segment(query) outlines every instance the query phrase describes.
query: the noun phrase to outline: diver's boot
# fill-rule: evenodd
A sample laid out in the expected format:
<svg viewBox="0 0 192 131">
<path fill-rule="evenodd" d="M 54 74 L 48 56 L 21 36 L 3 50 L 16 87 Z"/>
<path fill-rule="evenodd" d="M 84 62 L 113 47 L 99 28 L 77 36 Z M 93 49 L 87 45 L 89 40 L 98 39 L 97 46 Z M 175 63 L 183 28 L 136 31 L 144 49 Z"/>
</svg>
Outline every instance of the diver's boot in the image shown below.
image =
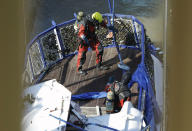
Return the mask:
<svg viewBox="0 0 192 131">
<path fill-rule="evenodd" d="M 101 63 L 100 63 L 96 65 L 97 70 L 108 70 L 110 68 L 107 66 L 101 65 Z"/>
<path fill-rule="evenodd" d="M 79 70 L 79 72 L 78 73 L 83 75 L 87 75 L 87 72 L 84 70 Z"/>
<path fill-rule="evenodd" d="M 78 69 L 78 73 L 84 75 L 88 74 L 87 73 L 86 71 L 82 69 L 82 67 L 81 65 Z"/>
</svg>

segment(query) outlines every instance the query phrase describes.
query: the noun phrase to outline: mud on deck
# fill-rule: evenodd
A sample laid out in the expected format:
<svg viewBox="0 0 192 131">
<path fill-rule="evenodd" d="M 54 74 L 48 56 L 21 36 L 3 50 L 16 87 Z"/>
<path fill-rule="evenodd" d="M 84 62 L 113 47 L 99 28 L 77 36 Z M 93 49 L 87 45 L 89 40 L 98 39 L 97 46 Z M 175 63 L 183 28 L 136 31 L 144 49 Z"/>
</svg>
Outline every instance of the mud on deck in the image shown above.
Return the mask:
<svg viewBox="0 0 192 131">
<path fill-rule="evenodd" d="M 122 70 L 117 67 L 117 63 L 119 63 L 119 61 L 117 53 L 116 48 L 106 48 L 104 49 L 103 60 L 103 65 L 107 65 L 111 67 L 110 68 L 109 70 L 102 71 L 98 71 L 96 68 L 96 53 L 93 51 L 88 51 L 86 55 L 86 61 L 83 67 L 88 73 L 88 74 L 84 76 L 77 73 L 76 70 L 77 55 L 67 58 L 63 60 L 59 63 L 50 69 L 49 70 L 48 72 L 42 80 L 43 81 L 51 79 L 55 79 L 60 83 L 70 90 L 73 94 L 79 94 L 87 92 L 94 92 L 103 91 L 108 80 L 109 76 L 114 76 L 115 80 L 121 81 L 122 71 Z M 131 67 L 131 72 L 133 73 L 137 67 L 137 66 L 140 62 L 140 58 L 141 54 L 140 51 L 133 49 L 123 48 L 125 49 L 120 49 L 123 61 L 128 65 Z M 78 102 L 80 106 L 94 106 L 98 105 L 103 107 L 104 99 L 98 99 L 96 100 L 77 101 L 77 104 Z"/>
</svg>

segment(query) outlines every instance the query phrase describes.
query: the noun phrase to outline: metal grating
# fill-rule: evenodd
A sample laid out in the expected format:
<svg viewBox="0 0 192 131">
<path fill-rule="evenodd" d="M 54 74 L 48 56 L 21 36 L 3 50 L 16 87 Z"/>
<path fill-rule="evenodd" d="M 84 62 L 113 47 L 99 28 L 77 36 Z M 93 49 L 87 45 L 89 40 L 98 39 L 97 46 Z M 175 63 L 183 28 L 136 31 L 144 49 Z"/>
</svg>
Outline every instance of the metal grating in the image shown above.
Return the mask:
<svg viewBox="0 0 192 131">
<path fill-rule="evenodd" d="M 122 19 L 116 19 L 114 25 L 116 29 L 117 27 L 118 31 L 118 32 L 116 36 L 117 37 L 116 41 L 117 39 L 117 43 L 121 44 L 130 45 L 128 46 L 135 45 L 136 45 L 135 37 L 134 35 L 134 31 L 133 27 L 132 20 L 124 19 L 120 18 Z"/>
<path fill-rule="evenodd" d="M 150 49 L 148 48 L 151 41 L 150 38 L 149 39 L 146 35 L 145 40 L 145 60 L 144 60 L 148 75 L 150 79 L 152 87 L 153 87 L 153 88 L 155 92 L 154 74 L 154 65 L 153 60 L 151 56 L 152 53 Z"/>
<path fill-rule="evenodd" d="M 30 85 L 30 82 L 31 84 L 33 80 L 33 76 L 31 68 L 29 59 L 29 55 L 28 54 L 26 65 L 26 67 L 23 74 L 23 83 L 25 88 L 26 86 Z"/>
<path fill-rule="evenodd" d="M 132 20 L 124 19 L 120 18 L 116 18 L 115 21 L 114 25 L 115 27 L 118 31 L 116 35 L 116 40 L 118 44 L 132 45 L 136 45 L 135 37 L 134 34 L 134 30 L 132 24 Z M 75 32 L 73 25 L 68 25 L 60 28 L 61 36 L 63 43 L 63 44 L 65 48 L 65 54 L 69 54 L 69 53 L 73 52 L 78 49 L 78 41 L 77 32 Z M 108 33 L 108 29 L 106 29 L 102 27 L 100 27 L 97 31 L 96 29 L 96 34 L 98 38 L 98 40 L 103 44 L 101 45 L 106 46 L 112 44 L 112 39 L 105 38 Z"/>
<path fill-rule="evenodd" d="M 68 25 L 60 28 L 61 36 L 63 43 L 63 45 L 65 49 L 65 55 L 75 51 L 78 47 L 77 34 L 74 29 L 73 24 L 72 25 Z"/>
<path fill-rule="evenodd" d="M 50 32 L 46 34 L 48 35 L 45 35 L 45 36 L 41 38 L 41 42 L 42 48 L 44 55 L 45 60 L 48 65 L 49 65 L 60 59 L 59 50 L 57 46 L 56 37 L 56 36 L 53 31 Z"/>
<path fill-rule="evenodd" d="M 42 56 L 41 56 L 39 47 L 37 42 L 36 42 L 34 43 L 33 43 L 29 50 L 30 57 L 32 65 L 33 72 L 35 76 L 39 75 L 43 70 L 44 66 L 43 65 Z"/>
</svg>

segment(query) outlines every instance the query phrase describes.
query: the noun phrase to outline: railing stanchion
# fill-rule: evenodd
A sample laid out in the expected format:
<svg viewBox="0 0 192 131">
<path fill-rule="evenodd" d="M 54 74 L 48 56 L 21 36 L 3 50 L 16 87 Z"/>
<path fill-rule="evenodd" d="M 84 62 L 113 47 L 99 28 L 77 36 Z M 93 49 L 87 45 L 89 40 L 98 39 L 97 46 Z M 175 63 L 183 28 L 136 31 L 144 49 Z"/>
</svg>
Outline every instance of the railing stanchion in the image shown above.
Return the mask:
<svg viewBox="0 0 192 131">
<path fill-rule="evenodd" d="M 137 31 L 135 25 L 135 21 L 136 20 L 132 19 L 134 31 L 134 34 L 137 46 L 139 43 L 138 36 L 137 35 Z"/>
<path fill-rule="evenodd" d="M 60 59 L 61 59 L 65 57 L 64 50 L 65 50 L 63 44 L 62 45 L 63 42 L 62 41 L 60 32 L 54 20 L 53 19 L 52 24 L 55 28 L 54 29 L 54 34 L 56 35 L 57 47 L 58 45 Z"/>
<path fill-rule="evenodd" d="M 32 75 L 32 77 L 31 81 L 33 82 L 34 78 L 33 66 L 32 66 L 30 53 L 28 53 L 29 62 L 32 73 L 31 71 Z"/>
<path fill-rule="evenodd" d="M 40 53 L 42 57 L 41 56 L 43 63 L 45 69 L 47 67 L 47 65 L 44 54 L 42 47 L 42 46 L 39 39 L 38 40 L 37 42 L 39 47 Z"/>
</svg>

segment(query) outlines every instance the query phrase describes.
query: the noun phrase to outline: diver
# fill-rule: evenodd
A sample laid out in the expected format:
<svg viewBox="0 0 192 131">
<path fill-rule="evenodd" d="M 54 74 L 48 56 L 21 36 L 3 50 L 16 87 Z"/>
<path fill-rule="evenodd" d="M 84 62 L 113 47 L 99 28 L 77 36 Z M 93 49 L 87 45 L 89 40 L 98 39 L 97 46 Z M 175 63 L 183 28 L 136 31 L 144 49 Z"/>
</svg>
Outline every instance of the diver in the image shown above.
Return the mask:
<svg viewBox="0 0 192 131">
<path fill-rule="evenodd" d="M 122 75 L 122 78 L 120 82 L 116 81 L 115 81 L 113 76 L 109 78 L 109 80 L 105 88 L 105 90 L 107 93 L 106 102 L 105 100 L 106 109 L 106 113 L 110 113 L 119 112 L 123 106 L 124 102 L 127 101 L 131 101 L 134 106 L 137 106 L 138 96 L 138 84 L 137 82 L 133 82 L 130 88 L 128 88 L 128 84 L 131 80 L 131 74 L 129 70 Z"/>
<path fill-rule="evenodd" d="M 83 64 L 85 63 L 86 57 L 86 53 L 88 49 L 89 46 L 90 48 L 91 46 L 92 50 L 96 51 L 96 68 L 99 70 L 106 70 L 110 68 L 107 66 L 102 65 L 103 47 L 101 43 L 99 41 L 95 32 L 97 28 L 98 30 L 99 28 L 99 26 L 103 26 L 104 28 L 108 28 L 107 26 L 107 22 L 103 19 L 102 15 L 98 12 L 96 12 L 91 15 L 85 15 L 81 10 L 77 15 L 77 20 L 75 23 L 74 28 L 78 34 L 78 40 L 79 44 L 78 49 L 77 68 L 77 72 L 78 72 L 81 74 L 86 75 L 87 73 L 86 71 L 82 69 Z M 111 28 L 113 27 L 108 27 Z M 110 35 L 106 35 L 108 36 Z M 111 37 L 107 37 L 109 38 Z M 112 38 L 112 35 L 111 36 Z"/>
</svg>

